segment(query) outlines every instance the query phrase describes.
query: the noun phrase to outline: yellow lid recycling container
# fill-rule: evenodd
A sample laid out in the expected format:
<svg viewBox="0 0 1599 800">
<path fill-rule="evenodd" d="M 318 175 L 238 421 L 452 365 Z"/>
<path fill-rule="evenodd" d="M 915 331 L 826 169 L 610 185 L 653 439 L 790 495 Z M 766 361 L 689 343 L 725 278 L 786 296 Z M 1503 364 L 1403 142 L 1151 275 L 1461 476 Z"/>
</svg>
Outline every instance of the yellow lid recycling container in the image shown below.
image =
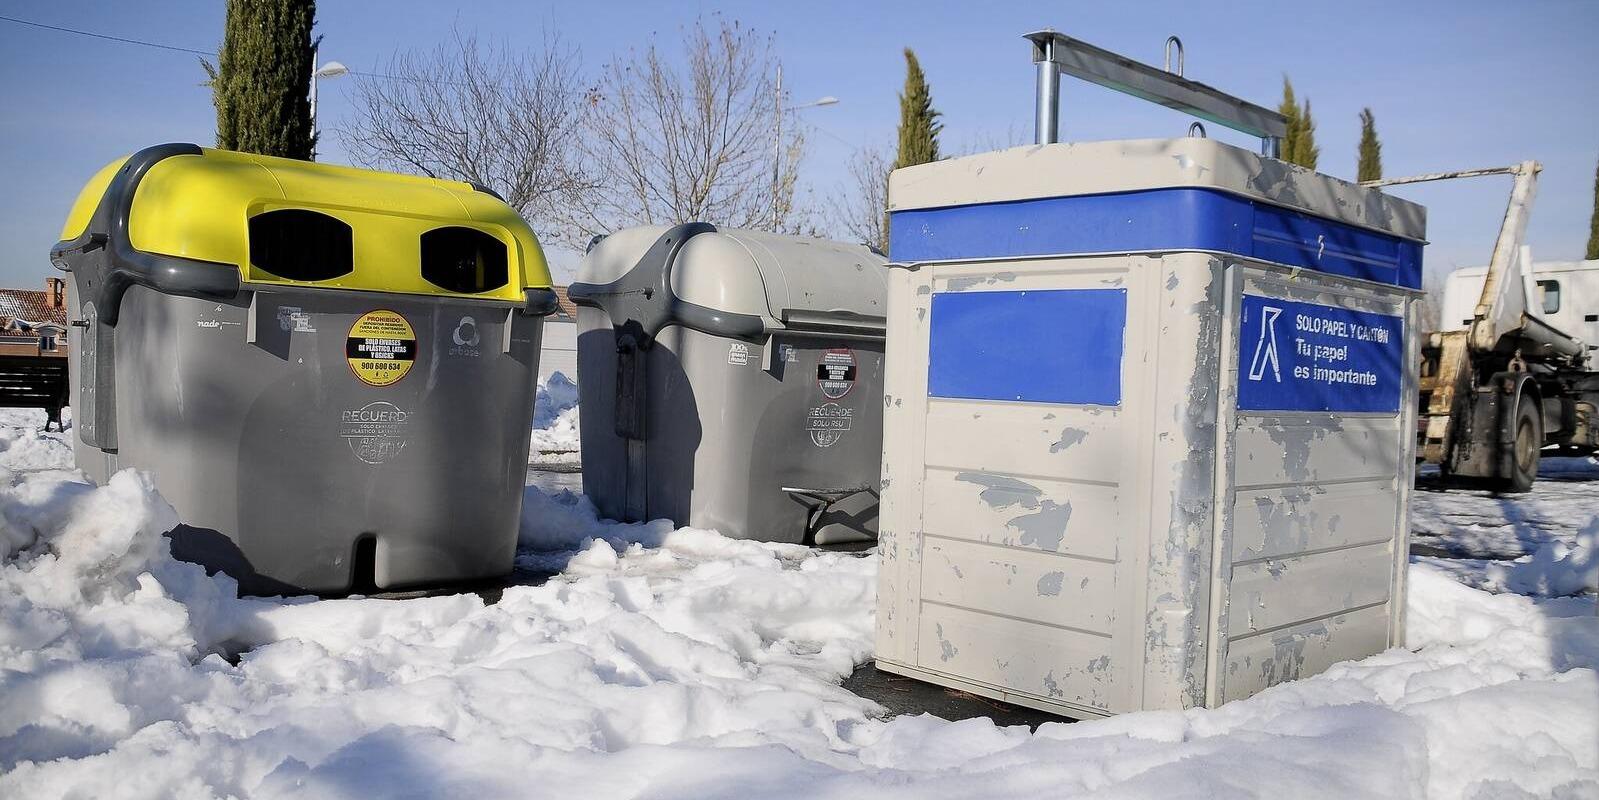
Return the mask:
<svg viewBox="0 0 1599 800">
<path fill-rule="evenodd" d="M 229 573 L 251 593 L 335 593 L 477 579 L 507 573 L 514 556 L 543 317 L 556 307 L 547 266 L 534 233 L 512 208 L 487 190 L 467 184 L 175 144 L 150 147 L 97 172 L 75 201 L 51 260 L 73 276 L 72 337 L 77 462 L 99 481 L 125 466 L 147 469 L 184 522 L 172 535 L 174 554 Z"/>
</svg>

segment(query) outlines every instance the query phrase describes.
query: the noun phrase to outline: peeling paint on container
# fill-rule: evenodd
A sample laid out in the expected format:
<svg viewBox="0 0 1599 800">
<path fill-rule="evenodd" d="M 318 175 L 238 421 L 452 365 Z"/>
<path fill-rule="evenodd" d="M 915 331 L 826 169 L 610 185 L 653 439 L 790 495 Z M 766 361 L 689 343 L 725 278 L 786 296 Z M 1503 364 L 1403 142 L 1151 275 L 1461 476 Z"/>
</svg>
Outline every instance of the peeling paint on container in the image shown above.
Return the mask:
<svg viewBox="0 0 1599 800">
<path fill-rule="evenodd" d="M 1036 586 L 1039 596 L 1060 596 L 1065 575 L 1063 571 L 1049 572 L 1038 579 Z"/>
<path fill-rule="evenodd" d="M 1067 449 L 1080 442 L 1087 436 L 1087 431 L 1078 428 L 1068 427 L 1063 429 L 1058 439 L 1050 445 L 1050 453 L 1057 453 Z"/>
<path fill-rule="evenodd" d="M 1019 542 L 1023 545 L 1035 546 L 1043 550 L 1054 551 L 1058 550 L 1065 535 L 1072 511 L 1070 503 L 1058 504 L 1052 500 L 1045 499 L 1040 504 L 1038 510 L 1032 513 L 1013 517 L 1006 523 L 1006 527 L 1014 529 L 1020 533 Z"/>
<path fill-rule="evenodd" d="M 1038 508 L 1038 498 L 1042 496 L 1042 491 L 1036 486 L 1019 479 L 1004 476 L 973 472 L 962 472 L 955 476 L 955 480 L 977 484 L 986 488 L 978 495 L 980 499 L 994 509 L 1004 509 L 1018 504 L 1026 508 Z"/>
</svg>

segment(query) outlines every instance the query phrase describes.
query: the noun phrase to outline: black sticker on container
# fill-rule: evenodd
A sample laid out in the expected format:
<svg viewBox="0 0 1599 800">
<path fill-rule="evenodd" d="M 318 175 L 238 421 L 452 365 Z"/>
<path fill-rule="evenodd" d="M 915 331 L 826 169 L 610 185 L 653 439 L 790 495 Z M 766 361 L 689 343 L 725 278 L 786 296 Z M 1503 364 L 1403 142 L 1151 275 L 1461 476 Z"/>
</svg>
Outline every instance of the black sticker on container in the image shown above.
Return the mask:
<svg viewBox="0 0 1599 800">
<path fill-rule="evenodd" d="M 406 375 L 414 364 L 418 348 L 414 331 L 408 321 L 399 313 L 388 310 L 375 310 L 362 315 L 351 328 L 346 341 L 346 357 L 353 374 L 364 383 L 376 387 L 383 387 L 396 383 Z"/>
<path fill-rule="evenodd" d="M 841 399 L 850 393 L 855 384 L 857 372 L 857 364 L 854 352 L 848 348 L 834 348 L 824 352 L 817 369 L 817 382 L 824 396 L 833 400 Z"/>
</svg>

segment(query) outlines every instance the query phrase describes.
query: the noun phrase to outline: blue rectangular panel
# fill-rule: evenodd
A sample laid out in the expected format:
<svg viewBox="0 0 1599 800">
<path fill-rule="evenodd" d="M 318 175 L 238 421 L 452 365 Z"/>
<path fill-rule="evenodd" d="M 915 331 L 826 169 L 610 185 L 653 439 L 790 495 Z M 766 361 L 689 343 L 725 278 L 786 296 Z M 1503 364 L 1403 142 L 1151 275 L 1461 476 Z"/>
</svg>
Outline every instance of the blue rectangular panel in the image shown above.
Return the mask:
<svg viewBox="0 0 1599 800">
<path fill-rule="evenodd" d="M 890 230 L 890 258 L 905 263 L 932 261 L 1079 254 L 1189 251 L 1219 252 L 1410 288 L 1420 288 L 1422 243 L 1209 189 L 1181 187 L 1120 193 L 1070 196 L 893 212 Z"/>
<path fill-rule="evenodd" d="M 1400 317 L 1244 294 L 1240 318 L 1237 408 L 1248 411 L 1398 412 L 1403 388 L 1404 324 Z"/>
<path fill-rule="evenodd" d="M 937 293 L 932 297 L 928 377 L 929 395 L 935 397 L 1072 404 L 1119 405 L 1126 315 L 1126 289 L 1084 289 L 1076 290 L 982 291 Z"/>
</svg>

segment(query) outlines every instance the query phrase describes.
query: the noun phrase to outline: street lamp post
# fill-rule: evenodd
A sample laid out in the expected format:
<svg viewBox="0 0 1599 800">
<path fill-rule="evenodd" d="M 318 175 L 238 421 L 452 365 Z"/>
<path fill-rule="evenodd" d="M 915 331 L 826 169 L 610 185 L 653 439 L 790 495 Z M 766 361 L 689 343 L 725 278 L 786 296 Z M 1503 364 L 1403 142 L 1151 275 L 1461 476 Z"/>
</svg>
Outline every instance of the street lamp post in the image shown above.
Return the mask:
<svg viewBox="0 0 1599 800">
<path fill-rule="evenodd" d="M 349 70 L 339 61 L 329 61 L 318 68 L 317 63 L 317 50 L 313 48 L 313 70 L 311 76 L 309 96 L 309 106 L 312 141 L 311 161 L 316 159 L 316 139 L 318 132 L 317 114 L 318 92 L 318 80 L 324 78 L 335 78 L 348 74 Z"/>
<path fill-rule="evenodd" d="M 775 97 L 775 129 L 774 148 L 772 225 L 774 234 L 779 229 L 781 217 L 781 167 L 783 152 L 782 129 L 783 100 L 782 79 L 782 67 L 780 63 L 776 68 Z M 839 102 L 838 98 L 829 95 L 808 103 L 792 106 L 787 110 L 796 111 L 814 107 L 833 105 Z"/>
</svg>

